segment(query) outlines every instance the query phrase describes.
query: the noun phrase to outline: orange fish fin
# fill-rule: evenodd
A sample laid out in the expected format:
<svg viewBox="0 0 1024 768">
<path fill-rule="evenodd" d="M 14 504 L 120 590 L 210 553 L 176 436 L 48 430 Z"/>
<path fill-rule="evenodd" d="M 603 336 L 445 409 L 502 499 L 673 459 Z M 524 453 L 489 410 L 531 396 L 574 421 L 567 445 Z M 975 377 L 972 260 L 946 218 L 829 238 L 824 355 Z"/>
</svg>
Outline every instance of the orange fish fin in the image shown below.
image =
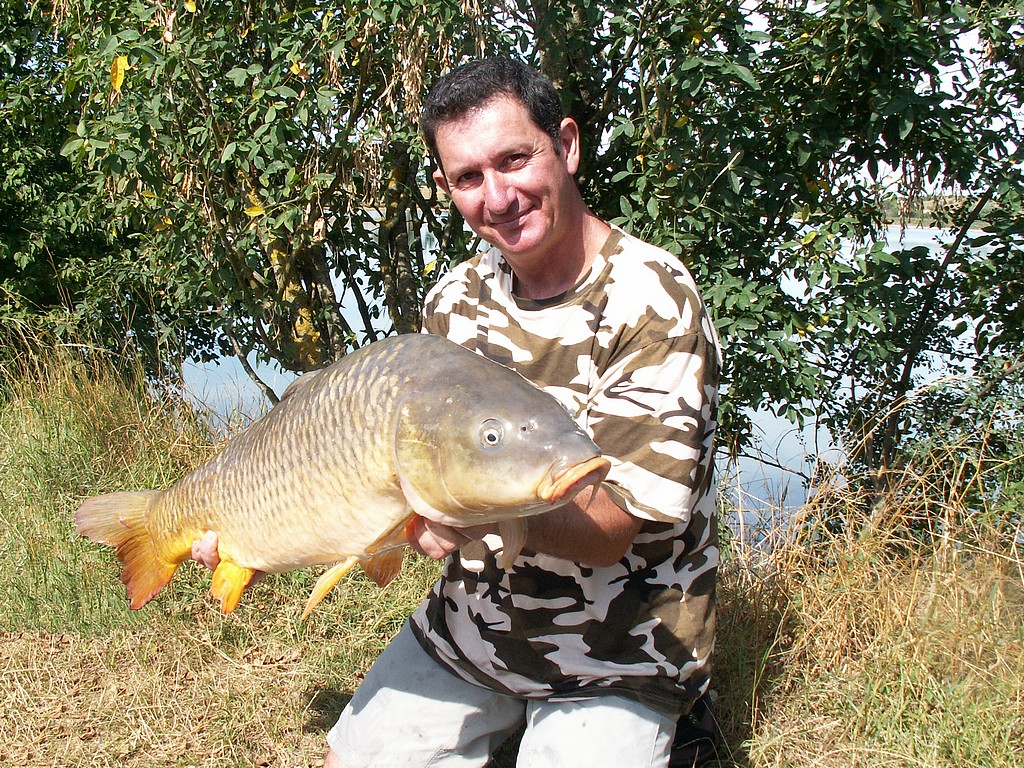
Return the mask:
<svg viewBox="0 0 1024 768">
<path fill-rule="evenodd" d="M 498 528 L 502 541 L 502 549 L 496 556 L 498 566 L 504 570 L 509 569 L 519 555 L 526 543 L 528 524 L 526 518 L 512 518 L 514 519 L 499 521 Z"/>
<path fill-rule="evenodd" d="M 211 587 L 211 595 L 220 600 L 221 610 L 225 614 L 230 613 L 237 607 L 242 593 L 253 577 L 255 570 L 237 565 L 226 559 L 222 559 L 214 572 Z"/>
<path fill-rule="evenodd" d="M 371 557 L 383 551 L 394 549 L 408 544 L 411 527 L 416 515 L 411 510 L 407 516 L 399 520 L 382 534 L 373 542 L 365 548 L 365 553 Z"/>
<path fill-rule="evenodd" d="M 153 500 L 160 494 L 159 490 L 108 494 L 88 499 L 80 506 L 75 515 L 76 527 L 79 533 L 93 541 L 115 547 L 116 556 L 122 564 L 121 580 L 126 586 L 131 609 L 139 609 L 155 596 L 172 578 L 178 566 L 189 554 L 188 547 L 172 552 L 173 561 L 168 561 L 159 553 L 156 543 L 146 527 L 146 517 Z"/>
<path fill-rule="evenodd" d="M 364 570 L 379 587 L 384 587 L 400 573 L 403 566 L 404 552 L 403 548 L 393 548 L 370 557 L 360 560 L 360 564 Z"/>
<path fill-rule="evenodd" d="M 358 557 L 353 556 L 336 564 L 322 574 L 316 583 L 308 599 L 301 618 L 306 619 L 313 609 L 340 580 L 350 571 L 354 568 L 359 561 Z"/>
</svg>

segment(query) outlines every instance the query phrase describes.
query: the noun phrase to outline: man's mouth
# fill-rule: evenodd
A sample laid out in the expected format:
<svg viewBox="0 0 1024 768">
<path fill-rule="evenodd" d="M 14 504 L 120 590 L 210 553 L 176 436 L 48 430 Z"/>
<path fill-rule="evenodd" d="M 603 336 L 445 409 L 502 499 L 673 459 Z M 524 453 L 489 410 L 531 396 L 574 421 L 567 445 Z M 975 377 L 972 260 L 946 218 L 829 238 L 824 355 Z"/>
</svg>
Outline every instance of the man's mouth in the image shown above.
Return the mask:
<svg viewBox="0 0 1024 768">
<path fill-rule="evenodd" d="M 514 216 L 509 216 L 498 219 L 493 219 L 489 222 L 489 226 L 496 229 L 513 229 L 523 226 L 525 217 L 532 209 L 517 212 Z"/>
</svg>

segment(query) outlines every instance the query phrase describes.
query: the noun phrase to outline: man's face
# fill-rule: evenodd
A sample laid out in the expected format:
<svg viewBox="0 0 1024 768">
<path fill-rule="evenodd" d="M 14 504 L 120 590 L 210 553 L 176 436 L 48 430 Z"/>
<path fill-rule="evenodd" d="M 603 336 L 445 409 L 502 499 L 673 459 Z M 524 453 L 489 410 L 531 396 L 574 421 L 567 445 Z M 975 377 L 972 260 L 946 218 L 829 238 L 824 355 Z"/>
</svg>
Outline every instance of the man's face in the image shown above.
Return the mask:
<svg viewBox="0 0 1024 768">
<path fill-rule="evenodd" d="M 563 237 L 570 235 L 575 208 L 573 202 L 579 196 L 572 177 L 578 166 L 578 131 L 574 121 L 567 119 L 562 123 L 561 151 L 556 150 L 551 138 L 533 123 L 525 107 L 515 98 L 498 96 L 458 120 L 443 124 L 436 130 L 436 145 L 442 170 L 435 172 L 434 179 L 450 196 L 473 230 L 486 241 L 501 251 L 513 267 L 539 264 L 542 260 L 557 256 Z"/>
</svg>

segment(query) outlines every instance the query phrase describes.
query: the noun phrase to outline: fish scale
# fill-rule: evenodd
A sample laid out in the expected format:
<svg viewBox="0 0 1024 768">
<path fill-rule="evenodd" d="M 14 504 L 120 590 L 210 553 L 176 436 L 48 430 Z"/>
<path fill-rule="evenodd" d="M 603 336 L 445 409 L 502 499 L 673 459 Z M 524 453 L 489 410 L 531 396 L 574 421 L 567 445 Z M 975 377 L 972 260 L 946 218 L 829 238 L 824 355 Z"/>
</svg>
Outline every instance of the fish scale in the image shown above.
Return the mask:
<svg viewBox="0 0 1024 768">
<path fill-rule="evenodd" d="M 609 462 L 558 401 L 514 372 L 442 338 L 418 334 L 390 338 L 361 348 L 332 366 L 297 378 L 270 412 L 227 443 L 218 454 L 165 490 L 114 493 L 85 500 L 74 517 L 80 534 L 115 548 L 132 608 L 142 607 L 170 581 L 177 566 L 190 555 L 191 543 L 212 529 L 217 535 L 220 561 L 211 588 L 226 613 L 233 609 L 255 571 L 279 572 L 321 563 L 337 563 L 318 582 L 305 613 L 356 563 L 381 584 L 400 571 L 406 526 L 413 513 L 452 525 L 496 524 L 506 543 L 498 562 L 508 568 L 525 541 L 524 519 L 567 503 L 582 487 L 602 481 Z"/>
</svg>

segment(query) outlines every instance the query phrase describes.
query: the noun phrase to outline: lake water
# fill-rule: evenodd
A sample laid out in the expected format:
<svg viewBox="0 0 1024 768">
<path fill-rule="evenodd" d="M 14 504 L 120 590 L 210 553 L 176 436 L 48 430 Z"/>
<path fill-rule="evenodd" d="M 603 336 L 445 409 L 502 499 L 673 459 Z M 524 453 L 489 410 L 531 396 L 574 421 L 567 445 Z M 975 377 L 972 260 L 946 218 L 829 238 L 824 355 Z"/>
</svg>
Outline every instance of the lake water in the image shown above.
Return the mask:
<svg viewBox="0 0 1024 768">
<path fill-rule="evenodd" d="M 841 451 L 834 446 L 827 432 L 813 424 L 798 430 L 792 423 L 767 411 L 753 413 L 757 436 L 753 452 L 734 464 L 719 460 L 718 467 L 720 482 L 739 511 L 739 519 L 745 524 L 760 525 L 765 510 L 780 511 L 784 515 L 803 504 L 808 496 L 804 478 L 811 475 L 816 455 L 836 463 L 841 457 Z M 266 411 L 268 405 L 236 359 L 226 358 L 210 364 L 186 364 L 183 371 L 187 391 L 193 399 L 207 408 L 215 420 L 223 423 L 254 418 Z M 936 229 L 891 227 L 889 234 L 890 244 L 900 243 L 907 248 L 919 245 L 935 246 L 944 233 Z M 264 382 L 280 395 L 294 376 L 271 366 L 253 364 Z"/>
</svg>

